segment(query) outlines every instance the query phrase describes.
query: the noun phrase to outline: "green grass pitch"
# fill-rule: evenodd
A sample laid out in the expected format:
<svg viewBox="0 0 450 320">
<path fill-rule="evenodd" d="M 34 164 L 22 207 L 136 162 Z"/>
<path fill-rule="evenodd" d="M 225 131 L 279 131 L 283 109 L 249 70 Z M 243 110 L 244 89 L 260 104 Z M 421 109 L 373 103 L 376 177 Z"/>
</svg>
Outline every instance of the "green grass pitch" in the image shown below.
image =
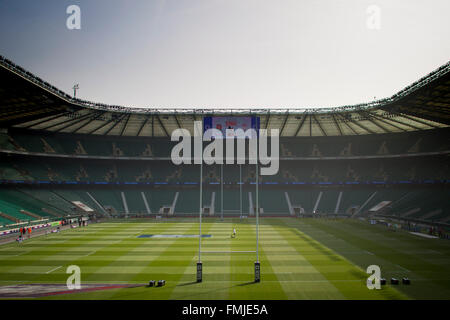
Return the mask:
<svg viewBox="0 0 450 320">
<path fill-rule="evenodd" d="M 394 232 L 378 225 L 373 226 L 357 220 L 344 220 L 273 218 L 260 219 L 260 243 L 261 283 L 253 283 L 255 253 L 206 253 L 202 254 L 203 270 L 203 283 L 196 283 L 196 264 L 198 257 L 198 238 L 136 238 L 142 234 L 198 234 L 198 220 L 177 218 L 165 221 L 145 220 L 112 221 L 38 237 L 26 241 L 22 244 L 12 243 L 0 246 L 0 286 L 16 284 L 65 284 L 68 277 L 66 270 L 69 265 L 78 265 L 81 269 L 81 284 L 147 284 L 149 280 L 166 279 L 166 286 L 160 288 L 136 287 L 67 294 L 44 297 L 39 299 L 289 299 L 450 299 L 450 242 L 445 240 L 425 239 L 402 231 Z M 202 233 L 213 235 L 202 240 L 202 251 L 255 251 L 255 220 L 226 219 L 222 221 L 208 218 L 202 225 Z M 368 290 L 366 286 L 366 267 L 373 264 L 380 266 L 382 275 L 389 282 L 380 290 Z M 390 277 L 400 278 L 407 276 L 412 284 L 394 286 L 389 284 Z M 234 227 L 237 231 L 237 238 L 230 238 Z"/>
</svg>

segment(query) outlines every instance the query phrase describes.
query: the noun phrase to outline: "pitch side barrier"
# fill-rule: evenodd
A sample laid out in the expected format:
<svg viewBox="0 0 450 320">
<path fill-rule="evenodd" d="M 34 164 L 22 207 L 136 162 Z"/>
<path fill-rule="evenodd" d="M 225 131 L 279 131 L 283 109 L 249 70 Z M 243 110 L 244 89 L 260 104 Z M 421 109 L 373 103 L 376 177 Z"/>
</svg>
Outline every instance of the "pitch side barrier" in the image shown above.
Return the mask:
<svg viewBox="0 0 450 320">
<path fill-rule="evenodd" d="M 31 227 L 33 231 L 32 232 L 32 238 L 43 236 L 55 232 L 59 228 L 59 232 L 66 231 L 67 229 L 78 228 L 78 226 L 73 225 L 76 223 L 63 225 L 60 224 L 61 220 L 57 220 L 59 221 L 54 221 L 47 223 L 32 225 L 28 225 L 24 227 Z M 0 245 L 16 241 L 19 234 L 20 228 L 11 228 L 0 231 Z M 95 221 L 91 220 L 89 224 L 96 223 L 100 223 L 105 222 L 105 219 L 98 219 Z"/>
<path fill-rule="evenodd" d="M 387 215 L 375 215 L 370 218 L 371 219 L 388 219 L 394 221 L 403 223 L 406 222 L 412 222 L 421 225 L 425 227 L 435 226 L 447 228 L 450 228 L 450 224 L 448 223 L 443 222 L 426 220 L 413 218 L 404 218 L 395 216 Z"/>
</svg>

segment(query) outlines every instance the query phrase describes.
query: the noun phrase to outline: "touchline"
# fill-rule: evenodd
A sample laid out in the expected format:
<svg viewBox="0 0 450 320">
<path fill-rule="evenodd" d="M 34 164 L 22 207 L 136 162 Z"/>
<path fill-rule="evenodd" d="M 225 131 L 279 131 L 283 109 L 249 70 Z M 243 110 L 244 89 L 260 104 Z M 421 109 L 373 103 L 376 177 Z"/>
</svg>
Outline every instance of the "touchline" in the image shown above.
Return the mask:
<svg viewBox="0 0 450 320">
<path fill-rule="evenodd" d="M 203 162 L 208 165 L 215 164 L 236 164 L 245 164 L 247 159 L 246 154 L 246 142 L 248 139 L 248 164 L 258 164 L 258 160 L 261 165 L 266 166 L 260 168 L 260 175 L 274 175 L 278 173 L 279 167 L 279 129 L 270 129 L 270 157 L 268 153 L 268 137 L 266 129 L 259 129 L 258 131 L 252 128 L 246 130 L 240 129 L 227 129 L 225 139 L 221 131 L 213 128 L 209 129 L 202 133 L 202 121 L 194 121 L 194 139 L 192 139 L 189 130 L 181 128 L 173 131 L 171 135 L 171 140 L 180 142 L 174 146 L 171 151 L 171 160 L 175 165 L 186 164 L 200 164 Z M 211 141 L 208 143 L 203 150 L 203 141 Z M 237 145 L 236 156 L 235 153 L 235 142 Z M 223 145 L 225 141 L 225 157 Z M 192 157 L 192 143 L 193 145 L 193 151 L 194 157 Z"/>
</svg>

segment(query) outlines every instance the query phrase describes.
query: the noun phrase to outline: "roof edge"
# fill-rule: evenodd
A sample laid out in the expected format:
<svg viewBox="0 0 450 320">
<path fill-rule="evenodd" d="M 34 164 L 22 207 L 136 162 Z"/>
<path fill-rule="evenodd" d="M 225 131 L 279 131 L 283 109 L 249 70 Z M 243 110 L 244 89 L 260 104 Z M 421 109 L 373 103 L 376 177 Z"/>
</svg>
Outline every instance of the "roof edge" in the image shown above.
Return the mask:
<svg viewBox="0 0 450 320">
<path fill-rule="evenodd" d="M 58 97 L 68 103 L 80 107 L 104 111 L 130 113 L 143 114 L 244 114 L 304 114 L 327 113 L 332 113 L 344 111 L 355 111 L 385 106 L 401 99 L 409 95 L 433 81 L 441 77 L 450 72 L 450 61 L 441 66 L 393 95 L 389 97 L 380 99 L 365 103 L 333 107 L 301 108 L 258 108 L 254 109 L 244 108 L 217 109 L 207 108 L 160 108 L 154 107 L 142 108 L 112 105 L 84 100 L 73 97 L 43 80 L 1 55 L 0 56 L 0 65 L 5 68 Z"/>
</svg>

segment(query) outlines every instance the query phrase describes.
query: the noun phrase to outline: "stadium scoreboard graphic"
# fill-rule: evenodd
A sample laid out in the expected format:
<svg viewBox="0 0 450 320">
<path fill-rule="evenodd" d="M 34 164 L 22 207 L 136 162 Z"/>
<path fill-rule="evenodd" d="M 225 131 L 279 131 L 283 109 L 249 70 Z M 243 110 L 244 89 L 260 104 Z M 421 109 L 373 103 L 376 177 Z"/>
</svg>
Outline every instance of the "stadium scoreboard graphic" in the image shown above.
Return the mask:
<svg viewBox="0 0 450 320">
<path fill-rule="evenodd" d="M 227 133 L 227 129 L 237 131 L 235 130 L 241 129 L 245 132 L 249 129 L 254 129 L 258 134 L 260 127 L 260 117 L 254 116 L 208 116 L 203 118 L 203 128 L 205 133 L 209 129 L 217 129 L 222 133 L 222 137 L 229 138 L 235 138 L 234 134 Z M 254 138 L 252 133 L 252 138 Z"/>
</svg>

